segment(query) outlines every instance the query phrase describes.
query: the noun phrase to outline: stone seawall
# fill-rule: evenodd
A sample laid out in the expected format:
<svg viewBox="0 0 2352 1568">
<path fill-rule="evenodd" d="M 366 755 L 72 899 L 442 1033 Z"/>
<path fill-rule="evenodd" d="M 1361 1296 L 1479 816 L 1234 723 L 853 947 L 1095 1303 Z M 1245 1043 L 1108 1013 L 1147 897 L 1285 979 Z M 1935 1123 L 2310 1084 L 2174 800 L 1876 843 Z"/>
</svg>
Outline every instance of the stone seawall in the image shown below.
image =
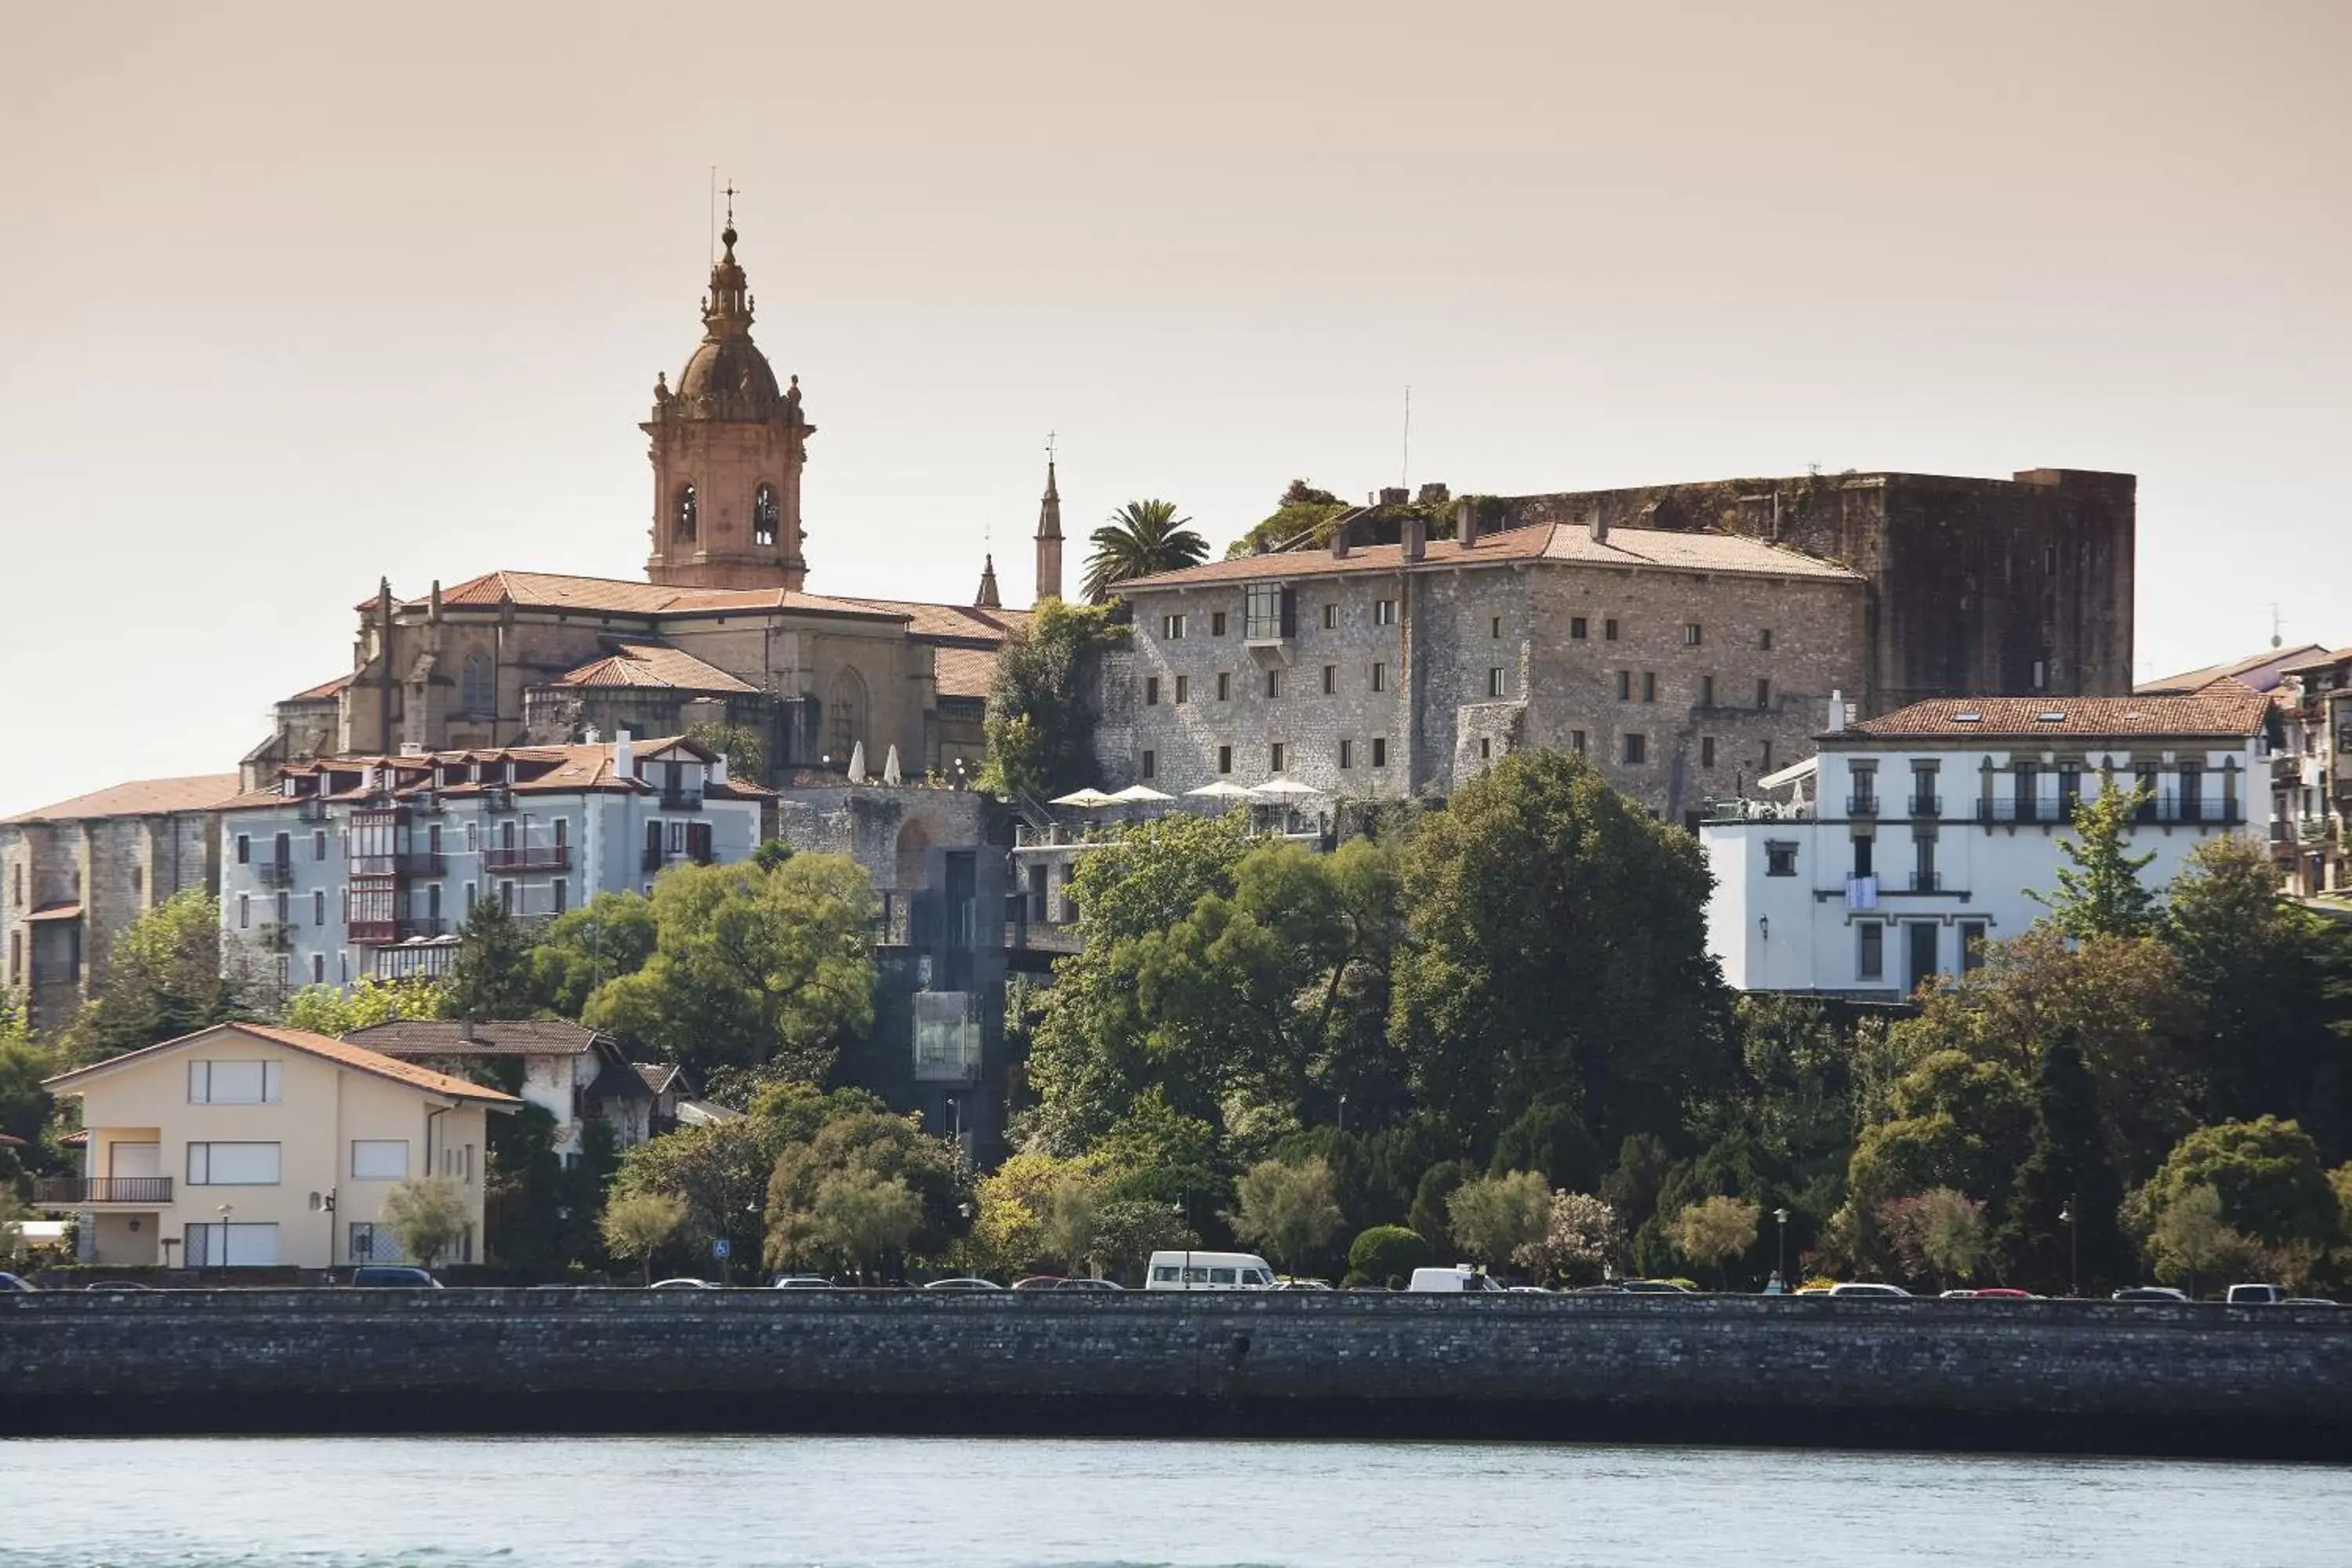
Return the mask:
<svg viewBox="0 0 2352 1568">
<path fill-rule="evenodd" d="M 1491 1437 L 2034 1449 L 2352 1459 L 2352 1310 L 1805 1299 L 1016 1294 L 274 1289 L 0 1297 L 0 1434 L 266 1431 L 884 1430 L 922 1432 Z"/>
</svg>

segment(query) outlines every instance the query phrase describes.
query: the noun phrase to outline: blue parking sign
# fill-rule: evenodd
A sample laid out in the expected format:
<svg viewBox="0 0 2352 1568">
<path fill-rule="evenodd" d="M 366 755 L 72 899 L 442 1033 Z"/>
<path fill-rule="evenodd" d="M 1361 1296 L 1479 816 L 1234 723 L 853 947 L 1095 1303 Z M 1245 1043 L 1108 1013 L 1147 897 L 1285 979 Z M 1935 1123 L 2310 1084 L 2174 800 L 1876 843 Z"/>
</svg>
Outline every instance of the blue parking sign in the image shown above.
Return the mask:
<svg viewBox="0 0 2352 1568">
<path fill-rule="evenodd" d="M 714 1240 L 711 1245 L 712 1256 L 716 1258 L 724 1259 L 730 1257 L 731 1250 L 731 1244 L 729 1239 L 722 1237 Z"/>
</svg>

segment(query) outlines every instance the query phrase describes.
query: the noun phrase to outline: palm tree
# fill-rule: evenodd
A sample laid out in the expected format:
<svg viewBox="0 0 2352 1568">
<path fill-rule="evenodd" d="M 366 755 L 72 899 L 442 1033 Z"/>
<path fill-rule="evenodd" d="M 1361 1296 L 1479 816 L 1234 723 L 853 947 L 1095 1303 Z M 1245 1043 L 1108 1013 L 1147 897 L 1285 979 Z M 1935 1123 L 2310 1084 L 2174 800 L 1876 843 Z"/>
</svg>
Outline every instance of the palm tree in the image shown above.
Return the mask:
<svg viewBox="0 0 2352 1568">
<path fill-rule="evenodd" d="M 1207 542 L 1189 526 L 1191 519 L 1175 517 L 1176 504 L 1154 499 L 1129 502 L 1090 535 L 1095 549 L 1089 557 L 1083 589 L 1090 602 L 1103 603 L 1114 584 L 1202 563 L 1210 552 Z"/>
</svg>

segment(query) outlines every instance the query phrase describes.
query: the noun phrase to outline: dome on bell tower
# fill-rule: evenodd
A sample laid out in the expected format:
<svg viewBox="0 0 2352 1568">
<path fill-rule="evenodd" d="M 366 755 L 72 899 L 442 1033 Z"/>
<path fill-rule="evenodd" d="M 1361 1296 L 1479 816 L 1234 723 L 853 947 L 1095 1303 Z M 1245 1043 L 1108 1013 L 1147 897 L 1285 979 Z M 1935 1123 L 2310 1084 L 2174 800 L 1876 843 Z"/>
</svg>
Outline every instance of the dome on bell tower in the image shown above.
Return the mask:
<svg viewBox="0 0 2352 1568">
<path fill-rule="evenodd" d="M 687 586 L 799 589 L 805 575 L 800 509 L 800 484 L 807 437 L 815 428 L 805 419 L 796 377 L 784 388 L 751 336 L 754 303 L 737 257 L 731 208 L 701 312 L 706 331 L 681 371 L 676 388 L 657 377 L 651 416 L 645 424 L 656 478 L 654 546 L 647 574 L 656 583 Z"/>
</svg>

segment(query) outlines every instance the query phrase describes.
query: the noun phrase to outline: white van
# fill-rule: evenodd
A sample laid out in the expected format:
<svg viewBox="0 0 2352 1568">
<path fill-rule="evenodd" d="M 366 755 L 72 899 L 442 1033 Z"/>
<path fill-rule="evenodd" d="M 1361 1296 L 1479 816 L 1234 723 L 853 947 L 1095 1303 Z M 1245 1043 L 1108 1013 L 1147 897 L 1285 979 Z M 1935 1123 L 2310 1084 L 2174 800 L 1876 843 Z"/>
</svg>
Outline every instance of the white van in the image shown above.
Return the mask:
<svg viewBox="0 0 2352 1568">
<path fill-rule="evenodd" d="M 1504 1288 L 1489 1276 L 1467 1264 L 1459 1264 L 1451 1268 L 1427 1267 L 1415 1268 L 1407 1288 L 1409 1293 L 1503 1293 Z"/>
<path fill-rule="evenodd" d="M 1150 1258 L 1145 1287 L 1148 1290 L 1270 1290 L 1276 1282 L 1273 1268 L 1265 1258 L 1256 1255 L 1196 1250 L 1156 1250 Z"/>
</svg>

